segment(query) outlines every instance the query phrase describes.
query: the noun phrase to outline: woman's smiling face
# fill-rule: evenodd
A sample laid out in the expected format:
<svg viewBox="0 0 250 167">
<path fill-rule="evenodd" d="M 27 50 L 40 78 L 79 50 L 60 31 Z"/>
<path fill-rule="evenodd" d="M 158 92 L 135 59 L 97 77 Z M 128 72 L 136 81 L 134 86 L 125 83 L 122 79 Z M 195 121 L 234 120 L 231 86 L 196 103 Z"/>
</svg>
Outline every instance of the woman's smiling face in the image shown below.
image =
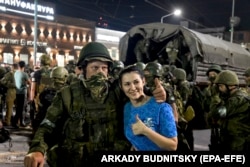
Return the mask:
<svg viewBox="0 0 250 167">
<path fill-rule="evenodd" d="M 124 73 L 121 79 L 121 87 L 124 92 L 129 99 L 131 100 L 135 100 L 139 99 L 142 95 L 144 95 L 143 89 L 145 84 L 145 80 L 136 72 L 132 71 L 134 72 Z"/>
</svg>

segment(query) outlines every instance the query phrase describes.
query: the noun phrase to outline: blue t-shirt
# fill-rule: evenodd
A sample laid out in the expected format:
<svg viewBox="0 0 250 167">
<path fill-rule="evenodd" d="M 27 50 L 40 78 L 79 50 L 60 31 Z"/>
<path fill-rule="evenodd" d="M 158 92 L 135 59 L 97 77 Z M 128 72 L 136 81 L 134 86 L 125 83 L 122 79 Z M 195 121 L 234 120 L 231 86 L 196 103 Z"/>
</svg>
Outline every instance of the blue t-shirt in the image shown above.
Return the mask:
<svg viewBox="0 0 250 167">
<path fill-rule="evenodd" d="M 165 103 L 157 103 L 154 97 L 151 97 L 149 101 L 143 105 L 138 107 L 134 107 L 131 103 L 132 102 L 127 102 L 124 108 L 124 131 L 125 135 L 127 138 L 135 148 L 139 151 L 158 151 L 163 150 L 145 136 L 143 135 L 134 135 L 131 126 L 133 124 L 136 122 L 136 115 L 138 114 L 139 118 L 149 127 L 160 134 L 169 138 L 172 138 L 177 136 L 177 131 L 173 113 L 172 108 L 169 104 Z"/>
</svg>

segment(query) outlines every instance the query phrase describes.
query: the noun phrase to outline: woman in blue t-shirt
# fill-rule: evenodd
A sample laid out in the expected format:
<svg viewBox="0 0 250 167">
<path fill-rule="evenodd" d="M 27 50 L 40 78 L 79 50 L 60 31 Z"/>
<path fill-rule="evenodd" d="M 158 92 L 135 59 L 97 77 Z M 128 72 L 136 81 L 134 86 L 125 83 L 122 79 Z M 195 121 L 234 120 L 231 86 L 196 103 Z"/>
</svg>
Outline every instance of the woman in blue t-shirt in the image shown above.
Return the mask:
<svg viewBox="0 0 250 167">
<path fill-rule="evenodd" d="M 126 95 L 130 100 L 130 102 L 127 102 L 124 108 L 124 132 L 127 138 L 132 144 L 134 149 L 140 151 L 157 151 L 164 150 L 175 151 L 177 148 L 177 131 L 175 122 L 171 106 L 166 103 L 157 103 L 154 97 L 148 96 L 144 94 L 145 79 L 142 71 L 135 66 L 129 66 L 121 71 L 119 78 L 120 87 Z"/>
</svg>

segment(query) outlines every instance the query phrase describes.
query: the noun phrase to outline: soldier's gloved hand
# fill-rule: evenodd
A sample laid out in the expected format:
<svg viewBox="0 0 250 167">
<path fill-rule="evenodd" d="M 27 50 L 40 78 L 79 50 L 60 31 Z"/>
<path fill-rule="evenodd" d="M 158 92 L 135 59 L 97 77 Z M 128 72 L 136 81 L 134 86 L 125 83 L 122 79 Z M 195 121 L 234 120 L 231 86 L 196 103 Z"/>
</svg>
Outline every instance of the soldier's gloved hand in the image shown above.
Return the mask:
<svg viewBox="0 0 250 167">
<path fill-rule="evenodd" d="M 44 160 L 44 155 L 40 152 L 32 152 L 34 153 L 30 153 L 25 156 L 24 161 L 24 167 L 44 167 L 45 159 Z"/>
<path fill-rule="evenodd" d="M 157 102 L 165 102 L 167 97 L 166 92 L 164 88 L 161 84 L 159 78 L 155 78 L 155 81 L 154 79 L 156 87 L 154 91 L 152 93 L 155 98 Z"/>
<path fill-rule="evenodd" d="M 133 125 L 132 123 L 132 130 L 135 136 L 136 135 L 140 135 L 145 133 L 145 131 L 148 127 L 142 122 L 138 115 L 136 115 L 136 121 Z"/>
</svg>

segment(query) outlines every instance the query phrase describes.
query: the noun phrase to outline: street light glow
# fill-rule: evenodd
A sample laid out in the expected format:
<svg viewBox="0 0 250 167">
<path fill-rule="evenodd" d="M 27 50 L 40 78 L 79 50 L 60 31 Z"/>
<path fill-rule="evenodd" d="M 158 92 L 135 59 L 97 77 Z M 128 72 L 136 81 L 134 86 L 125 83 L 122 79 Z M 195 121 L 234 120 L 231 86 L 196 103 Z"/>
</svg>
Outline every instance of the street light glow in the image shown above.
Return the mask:
<svg viewBox="0 0 250 167">
<path fill-rule="evenodd" d="M 174 12 L 175 17 L 176 16 L 180 16 L 182 12 L 180 9 L 176 9 Z"/>
<path fill-rule="evenodd" d="M 182 11 L 180 9 L 176 9 L 175 11 L 169 14 L 165 15 L 161 17 L 161 23 L 163 23 L 163 19 L 172 15 L 179 16 L 181 15 Z"/>
</svg>

